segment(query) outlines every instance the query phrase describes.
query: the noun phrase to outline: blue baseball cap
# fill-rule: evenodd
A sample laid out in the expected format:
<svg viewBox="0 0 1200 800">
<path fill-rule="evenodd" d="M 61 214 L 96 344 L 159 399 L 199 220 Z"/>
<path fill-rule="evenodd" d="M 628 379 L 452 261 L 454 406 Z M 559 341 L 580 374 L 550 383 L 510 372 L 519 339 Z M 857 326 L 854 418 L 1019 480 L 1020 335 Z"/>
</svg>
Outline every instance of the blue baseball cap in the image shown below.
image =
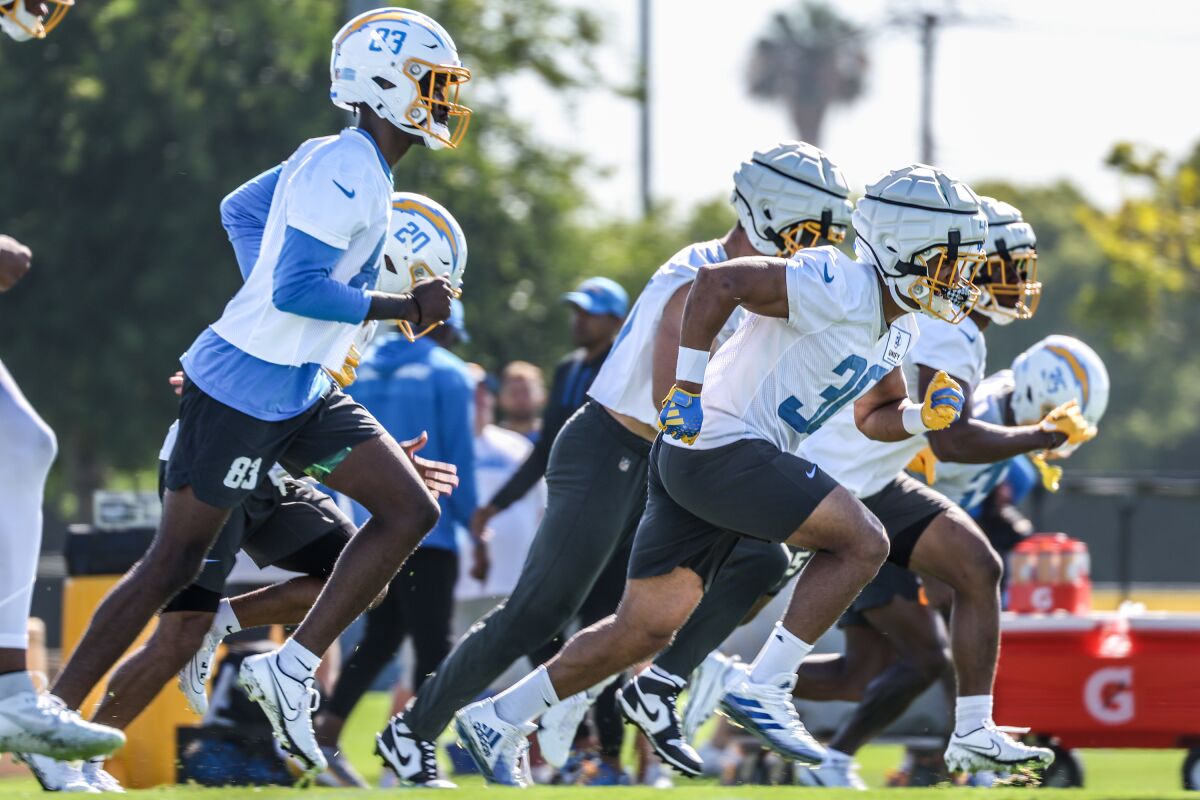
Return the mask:
<svg viewBox="0 0 1200 800">
<path fill-rule="evenodd" d="M 461 342 L 465 343 L 470 341 L 470 337 L 465 326 L 464 306 L 461 300 L 455 298 L 451 300 L 450 315 L 444 324 L 456 332 Z"/>
<path fill-rule="evenodd" d="M 628 296 L 625 290 L 613 280 L 603 277 L 592 277 L 582 282 L 576 290 L 563 295 L 563 301 L 575 305 L 584 312 L 595 315 L 612 315 L 618 317 L 624 317 L 628 309 Z"/>
</svg>

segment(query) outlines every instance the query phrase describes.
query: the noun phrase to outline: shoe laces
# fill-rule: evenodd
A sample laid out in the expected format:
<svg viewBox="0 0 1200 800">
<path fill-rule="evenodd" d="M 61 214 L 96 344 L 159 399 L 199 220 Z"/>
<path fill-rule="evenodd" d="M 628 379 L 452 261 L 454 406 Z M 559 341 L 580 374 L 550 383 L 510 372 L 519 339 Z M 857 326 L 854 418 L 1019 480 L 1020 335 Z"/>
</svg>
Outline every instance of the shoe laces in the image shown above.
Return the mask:
<svg viewBox="0 0 1200 800">
<path fill-rule="evenodd" d="M 422 771 L 431 777 L 436 778 L 438 771 L 436 745 L 434 742 L 418 738 L 416 740 L 420 753 Z"/>
<path fill-rule="evenodd" d="M 785 685 L 773 684 L 761 684 L 756 687 L 758 691 L 767 700 L 774 705 L 781 707 L 788 719 L 790 727 L 802 727 L 798 713 L 792 700 L 792 687 Z"/>
<path fill-rule="evenodd" d="M 37 708 L 46 712 L 60 721 L 66 723 L 73 722 L 80 717 L 77 712 L 67 707 L 64 701 L 54 695 L 42 692 L 37 694 L 35 702 Z"/>
<path fill-rule="evenodd" d="M 315 680 L 310 678 L 304 682 L 305 692 L 308 703 L 308 708 L 310 715 L 319 709 L 321 697 L 318 691 L 315 687 Z"/>
</svg>

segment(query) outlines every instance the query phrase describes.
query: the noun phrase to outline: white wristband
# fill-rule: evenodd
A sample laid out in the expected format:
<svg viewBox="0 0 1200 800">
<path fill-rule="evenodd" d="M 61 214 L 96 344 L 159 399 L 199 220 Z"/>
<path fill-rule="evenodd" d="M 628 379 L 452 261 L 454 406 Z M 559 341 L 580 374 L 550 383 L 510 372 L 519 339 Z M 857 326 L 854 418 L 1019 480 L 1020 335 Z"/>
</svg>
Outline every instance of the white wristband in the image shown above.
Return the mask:
<svg viewBox="0 0 1200 800">
<path fill-rule="evenodd" d="M 700 384 L 704 384 L 705 369 L 709 359 L 709 352 L 680 346 L 678 350 L 676 376 L 677 380 Z"/>
<path fill-rule="evenodd" d="M 930 430 L 924 423 L 922 419 L 922 406 L 911 403 L 901 411 L 902 420 L 902 424 L 906 432 L 913 436 L 921 435 Z"/>
</svg>

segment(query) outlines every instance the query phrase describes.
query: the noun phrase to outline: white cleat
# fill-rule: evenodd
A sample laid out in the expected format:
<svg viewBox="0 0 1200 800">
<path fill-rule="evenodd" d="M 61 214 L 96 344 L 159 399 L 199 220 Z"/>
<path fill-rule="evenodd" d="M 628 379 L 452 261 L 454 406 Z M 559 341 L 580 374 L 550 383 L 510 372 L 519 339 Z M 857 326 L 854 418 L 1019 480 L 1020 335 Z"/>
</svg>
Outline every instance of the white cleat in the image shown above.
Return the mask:
<svg viewBox="0 0 1200 800">
<path fill-rule="evenodd" d="M 848 788 L 863 791 L 869 789 L 858 773 L 859 766 L 852 758 L 840 757 L 830 754 L 818 765 L 810 768 L 798 766 L 795 773 L 797 784 L 806 786 L 830 788 Z"/>
<path fill-rule="evenodd" d="M 277 653 L 272 652 L 245 658 L 240 668 L 238 682 L 249 698 L 261 707 L 272 727 L 275 738 L 285 751 L 299 760 L 307 775 L 314 775 L 326 769 L 327 763 L 313 731 L 311 714 L 319 707 L 319 695 L 315 687 L 315 678 L 309 677 L 301 681 L 290 676 L 278 668 Z"/>
<path fill-rule="evenodd" d="M 712 651 L 692 674 L 689 684 L 689 697 L 684 711 L 682 730 L 686 741 L 694 743 L 698 732 L 705 722 L 715 713 L 718 703 L 731 684 L 747 674 L 748 667 L 740 662 L 736 656 L 730 658 L 717 651 Z"/>
<path fill-rule="evenodd" d="M 778 674 L 770 683 L 755 683 L 748 676 L 736 682 L 720 701 L 721 710 L 729 719 L 759 739 L 764 745 L 785 757 L 807 764 L 819 764 L 826 756 L 825 748 L 815 740 L 800 721 L 793 702 L 792 693 L 796 679 L 795 673 Z"/>
<path fill-rule="evenodd" d="M 1026 733 L 1027 729 L 997 727 L 990 721 L 964 735 L 952 734 L 944 758 L 947 769 L 951 772 L 1007 771 L 1020 766 L 1047 766 L 1054 761 L 1054 752 L 1047 748 L 1026 745 L 1010 736 L 1009 732 Z"/>
<path fill-rule="evenodd" d="M 50 694 L 28 691 L 14 694 L 0 701 L 0 752 L 40 754 L 64 761 L 80 760 L 100 755 L 108 755 L 125 744 L 125 736 L 120 730 L 86 721 L 75 711 L 68 709 L 60 699 Z"/>
<path fill-rule="evenodd" d="M 383 776 L 394 775 L 401 786 L 436 789 L 453 789 L 458 787 L 453 783 L 441 777 L 437 761 L 436 743 L 421 738 L 406 725 L 402 713 L 392 717 L 383 731 L 377 735 L 375 752 L 383 761 L 388 772 Z"/>
<path fill-rule="evenodd" d="M 116 778 L 105 770 L 105 760 L 102 756 L 83 762 L 82 768 L 82 775 L 88 785 L 100 792 L 111 793 L 126 793 L 124 789 Z"/>
<path fill-rule="evenodd" d="M 188 706 L 195 714 L 203 716 L 208 710 L 207 684 L 212 672 L 214 658 L 217 649 L 227 633 L 212 626 L 205 635 L 200 648 L 179 672 L 177 684 L 184 696 Z"/>
<path fill-rule="evenodd" d="M 87 793 L 100 793 L 100 789 L 92 787 L 85 778 L 81 770 L 80 761 L 59 761 L 47 756 L 27 753 L 14 753 L 15 758 L 26 765 L 44 790 L 50 792 Z"/>
<path fill-rule="evenodd" d="M 524 788 L 526 777 L 523 763 L 528 747 L 527 736 L 536 729 L 536 725 L 529 723 L 519 726 L 504 721 L 495 713 L 494 700 L 488 699 L 467 706 L 456 714 L 454 724 L 459 741 L 471 756 L 485 778 L 490 783 Z"/>
<path fill-rule="evenodd" d="M 568 760 L 579 728 L 591 704 L 585 692 L 579 692 L 556 704 L 548 709 L 539 720 L 539 727 L 536 735 L 542 756 L 553 767 L 561 770 Z"/>
<path fill-rule="evenodd" d="M 540 751 L 546 762 L 556 769 L 561 770 L 569 758 L 580 725 L 588 710 L 600 695 L 619 676 L 613 675 L 589 689 L 572 696 L 549 708 L 539 719 L 537 737 Z"/>
</svg>

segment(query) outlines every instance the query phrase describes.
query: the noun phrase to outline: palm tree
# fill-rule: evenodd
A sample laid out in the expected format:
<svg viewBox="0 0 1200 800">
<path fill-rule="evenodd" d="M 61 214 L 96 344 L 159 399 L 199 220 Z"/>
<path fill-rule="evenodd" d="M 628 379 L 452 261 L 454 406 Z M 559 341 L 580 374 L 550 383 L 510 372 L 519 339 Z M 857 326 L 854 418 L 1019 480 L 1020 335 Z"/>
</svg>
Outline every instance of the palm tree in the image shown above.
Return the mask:
<svg viewBox="0 0 1200 800">
<path fill-rule="evenodd" d="M 868 64 L 863 29 L 839 16 L 828 4 L 806 0 L 793 11 L 774 13 L 769 29 L 754 45 L 748 71 L 748 87 L 752 96 L 783 101 L 799 136 L 819 146 L 825 116 L 831 105 L 849 103 L 859 98 L 864 90 L 864 77 Z"/>
</svg>

